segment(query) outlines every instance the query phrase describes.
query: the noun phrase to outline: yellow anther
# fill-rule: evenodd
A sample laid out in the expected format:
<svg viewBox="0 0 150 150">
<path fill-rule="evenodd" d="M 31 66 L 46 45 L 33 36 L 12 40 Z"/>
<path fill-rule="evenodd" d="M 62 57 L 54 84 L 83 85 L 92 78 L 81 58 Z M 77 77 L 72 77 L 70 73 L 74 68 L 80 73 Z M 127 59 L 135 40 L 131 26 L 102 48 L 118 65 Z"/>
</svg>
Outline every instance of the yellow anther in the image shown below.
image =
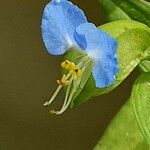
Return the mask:
<svg viewBox="0 0 150 150">
<path fill-rule="evenodd" d="M 70 69 L 72 69 L 77 66 L 75 64 L 74 62 L 71 62 L 70 65 Z"/>
<path fill-rule="evenodd" d="M 66 69 L 69 70 L 70 70 L 70 72 L 73 76 L 74 80 L 78 78 L 76 77 L 79 77 L 81 74 L 81 69 L 79 69 L 79 67 L 73 62 L 71 62 L 67 60 L 63 62 L 62 61 L 61 67 Z M 57 81 L 59 85 L 62 85 L 62 79 L 61 81 L 59 80 Z"/>
<path fill-rule="evenodd" d="M 81 68 L 80 70 L 76 64 L 70 71 L 70 72 L 73 76 L 75 81 L 77 78 L 78 77 L 81 75 Z"/>
<path fill-rule="evenodd" d="M 65 75 L 64 74 L 61 80 L 57 80 L 57 83 L 60 85 L 65 86 L 69 85 L 69 80 L 67 80 Z"/>
<path fill-rule="evenodd" d="M 61 63 L 61 67 L 63 68 L 67 67 L 65 66 L 71 62 L 67 60 Z"/>
<path fill-rule="evenodd" d="M 74 62 L 71 62 L 67 60 L 61 63 L 61 67 L 65 69 L 70 70 L 74 67 L 76 66 Z"/>
<path fill-rule="evenodd" d="M 61 63 L 61 67 L 66 69 L 69 70 L 70 70 L 71 62 L 67 60 Z"/>
<path fill-rule="evenodd" d="M 81 70 L 79 68 L 78 70 L 74 70 L 73 76 L 75 81 L 81 74 Z"/>
</svg>

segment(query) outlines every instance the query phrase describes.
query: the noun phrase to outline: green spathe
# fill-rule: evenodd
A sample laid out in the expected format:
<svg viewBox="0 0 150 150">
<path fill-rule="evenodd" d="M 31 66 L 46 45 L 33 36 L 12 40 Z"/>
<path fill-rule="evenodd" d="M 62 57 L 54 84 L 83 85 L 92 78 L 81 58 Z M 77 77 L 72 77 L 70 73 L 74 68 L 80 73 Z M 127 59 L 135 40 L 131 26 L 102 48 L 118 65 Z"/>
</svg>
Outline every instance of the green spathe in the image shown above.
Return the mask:
<svg viewBox="0 0 150 150">
<path fill-rule="evenodd" d="M 103 89 L 99 89 L 95 87 L 95 84 L 92 76 L 91 75 L 83 88 L 83 84 L 77 94 L 74 95 L 72 102 L 72 106 L 81 104 L 83 102 L 94 96 L 107 93 L 114 89 L 117 86 L 129 75 L 140 62 L 140 61 L 145 59 L 146 57 L 147 59 L 147 51 L 150 45 L 149 43 L 150 39 L 150 29 L 145 25 L 141 23 L 135 22 L 137 21 L 127 20 L 119 20 L 121 21 L 117 21 L 100 26 L 100 28 L 107 32 L 111 35 L 118 40 L 119 45 L 118 49 L 119 71 L 116 77 L 116 80 L 114 84 L 109 87 Z M 75 50 L 71 50 L 66 54 L 65 59 L 67 59 L 71 60 L 74 58 L 78 58 L 78 55 L 84 55 L 79 52 Z"/>
</svg>

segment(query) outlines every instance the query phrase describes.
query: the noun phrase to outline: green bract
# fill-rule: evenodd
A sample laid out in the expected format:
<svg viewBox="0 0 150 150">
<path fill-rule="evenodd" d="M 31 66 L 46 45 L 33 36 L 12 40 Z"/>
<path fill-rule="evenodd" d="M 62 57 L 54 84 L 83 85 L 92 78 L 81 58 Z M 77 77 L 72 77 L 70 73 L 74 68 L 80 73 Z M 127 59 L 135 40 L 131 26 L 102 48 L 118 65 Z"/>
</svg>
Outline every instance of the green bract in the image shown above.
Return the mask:
<svg viewBox="0 0 150 150">
<path fill-rule="evenodd" d="M 149 45 L 150 37 L 150 29 L 145 25 L 141 23 L 135 22 L 137 21 L 127 20 L 119 20 L 121 21 L 117 21 L 103 25 L 98 28 L 100 28 L 107 32 L 112 36 L 117 39 L 117 40 L 119 44 L 118 49 L 119 71 L 117 75 L 115 83 L 109 87 L 103 89 L 99 89 L 95 87 L 95 84 L 92 75 L 90 77 L 86 75 L 87 74 L 89 75 L 91 67 L 89 68 L 85 76 L 87 82 L 83 84 L 80 84 L 79 89 L 75 94 L 72 100 L 72 106 L 77 105 L 87 100 L 91 97 L 102 94 L 108 93 L 121 83 L 133 70 L 140 62 L 147 58 L 149 53 L 146 51 L 149 51 L 150 43 Z M 79 57 L 80 56 L 85 55 L 77 51 L 71 50 L 66 54 L 65 59 L 74 60 L 72 61 L 77 61 Z"/>
</svg>

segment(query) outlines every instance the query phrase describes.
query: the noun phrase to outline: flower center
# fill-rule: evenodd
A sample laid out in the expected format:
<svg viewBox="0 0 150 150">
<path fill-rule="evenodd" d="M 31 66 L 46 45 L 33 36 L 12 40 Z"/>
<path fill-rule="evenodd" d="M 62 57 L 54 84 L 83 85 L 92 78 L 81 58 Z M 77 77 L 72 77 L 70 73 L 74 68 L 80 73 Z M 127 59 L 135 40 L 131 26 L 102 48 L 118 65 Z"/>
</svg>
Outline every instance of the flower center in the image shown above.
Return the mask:
<svg viewBox="0 0 150 150">
<path fill-rule="evenodd" d="M 66 86 L 67 87 L 66 94 L 63 106 L 62 107 L 59 111 L 50 110 L 50 113 L 58 115 L 63 113 L 68 107 L 73 97 L 74 93 L 74 92 L 71 91 L 72 84 L 77 78 L 81 76 L 82 72 L 83 63 L 80 62 L 77 66 L 75 63 L 68 60 L 65 60 L 65 61 L 61 63 L 61 67 L 67 70 L 68 72 L 68 74 L 66 75 L 64 74 L 60 80 L 57 80 L 58 86 L 56 90 L 50 100 L 45 103 L 44 106 L 49 106 L 54 100 L 58 94 L 60 92 L 61 88 Z"/>
<path fill-rule="evenodd" d="M 66 73 L 68 74 L 64 74 L 60 80 L 57 80 L 58 86 L 52 97 L 51 97 L 49 101 L 46 102 L 43 106 L 44 106 L 48 107 L 54 100 L 62 88 L 62 87 L 66 87 L 66 93 L 64 101 L 62 108 L 58 111 L 52 110 L 50 110 L 50 113 L 58 115 L 62 114 L 69 106 L 71 102 L 76 91 L 77 90 L 82 78 L 82 75 L 84 71 L 91 63 L 91 61 L 87 55 L 84 55 L 80 60 L 78 64 L 75 64 L 74 62 L 67 60 L 61 63 L 61 67 L 69 72 Z"/>
</svg>

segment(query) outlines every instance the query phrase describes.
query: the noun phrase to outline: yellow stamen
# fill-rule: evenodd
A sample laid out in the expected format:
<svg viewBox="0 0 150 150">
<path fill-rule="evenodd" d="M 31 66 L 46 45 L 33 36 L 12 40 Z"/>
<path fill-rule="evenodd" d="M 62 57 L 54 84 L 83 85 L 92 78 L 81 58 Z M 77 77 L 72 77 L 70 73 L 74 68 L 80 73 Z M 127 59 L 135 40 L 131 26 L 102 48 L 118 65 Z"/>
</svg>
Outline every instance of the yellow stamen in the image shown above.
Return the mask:
<svg viewBox="0 0 150 150">
<path fill-rule="evenodd" d="M 72 85 L 75 82 L 72 80 L 75 80 L 80 76 L 82 72 L 80 68 L 82 67 L 83 63 L 80 62 L 77 66 L 75 63 L 68 60 L 67 60 L 61 63 L 61 67 L 67 70 L 68 70 L 68 74 L 66 75 L 64 74 L 62 78 L 59 80 L 57 80 L 58 85 L 59 85 L 55 92 L 54 93 L 50 100 L 45 103 L 44 106 L 49 106 L 54 100 L 60 91 L 63 86 L 68 86 L 66 91 L 66 94 L 63 106 L 62 107 L 59 111 L 50 110 L 51 113 L 54 114 L 58 115 L 64 112 L 68 107 L 71 102 L 73 95 L 75 91 L 71 89 Z"/>
<path fill-rule="evenodd" d="M 80 68 L 76 65 L 72 67 L 70 71 L 70 72 L 73 76 L 75 81 L 77 78 L 78 77 L 81 75 L 81 69 L 78 69 Z"/>
<path fill-rule="evenodd" d="M 61 67 L 67 70 L 71 70 L 72 68 L 76 66 L 74 62 L 69 62 L 71 61 L 67 60 L 61 63 Z"/>
<path fill-rule="evenodd" d="M 68 86 L 69 84 L 69 80 L 67 80 L 66 75 L 63 75 L 63 76 L 61 80 L 57 80 L 57 83 L 60 85 L 64 86 Z"/>
<path fill-rule="evenodd" d="M 75 66 L 76 68 L 76 64 L 73 62 L 71 62 L 70 65 L 70 69 L 74 68 Z"/>
<path fill-rule="evenodd" d="M 67 60 L 61 63 L 61 67 L 65 69 L 70 70 L 71 66 L 70 68 L 71 64 L 71 62 Z"/>
<path fill-rule="evenodd" d="M 81 69 L 79 69 L 79 68 L 75 63 L 68 60 L 65 61 L 61 63 L 61 67 L 65 69 L 70 70 L 70 72 L 73 76 L 74 80 L 76 80 L 78 76 L 79 77 L 81 74 Z M 59 85 L 62 85 L 62 80 L 59 80 L 57 81 Z"/>
</svg>

